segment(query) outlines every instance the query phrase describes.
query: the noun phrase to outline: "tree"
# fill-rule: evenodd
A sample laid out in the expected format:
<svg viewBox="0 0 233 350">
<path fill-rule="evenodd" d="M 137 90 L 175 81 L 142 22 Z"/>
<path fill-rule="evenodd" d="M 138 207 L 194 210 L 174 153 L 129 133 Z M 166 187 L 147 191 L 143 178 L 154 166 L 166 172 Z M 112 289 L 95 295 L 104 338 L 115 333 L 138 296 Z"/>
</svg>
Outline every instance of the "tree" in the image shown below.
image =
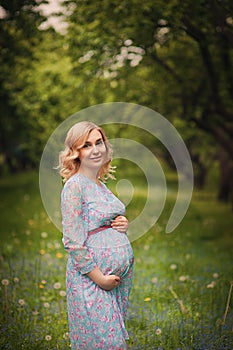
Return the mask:
<svg viewBox="0 0 233 350">
<path fill-rule="evenodd" d="M 1 117 L 0 126 L 0 134 L 1 138 L 0 151 L 2 157 L 7 165 L 7 168 L 13 171 L 19 167 L 26 167 L 27 164 L 32 164 L 32 161 L 28 155 L 25 146 L 28 135 L 27 120 L 29 116 L 26 112 L 21 96 L 21 92 L 27 87 L 29 72 L 32 66 L 34 58 L 34 49 L 40 40 L 40 32 L 38 28 L 45 18 L 39 13 L 38 6 L 42 3 L 46 3 L 46 1 L 20 0 L 15 1 L 7 0 L 1 0 L 1 7 L 0 30 L 0 48 L 1 52 L 0 61 L 0 113 Z"/>
<path fill-rule="evenodd" d="M 179 116 L 183 119 L 188 127 L 194 127 L 212 137 L 219 149 L 221 156 L 219 198 L 226 200 L 232 192 L 232 167 L 233 142 L 231 137 L 233 129 L 232 97 L 233 87 L 232 53 L 233 33 L 233 5 L 231 1 L 203 0 L 196 1 L 188 0 L 180 1 L 172 0 L 165 4 L 162 0 L 147 0 L 142 2 L 137 0 L 128 1 L 124 0 L 120 2 L 115 0 L 80 1 L 65 0 L 64 5 L 70 10 L 68 33 L 67 37 L 70 47 L 70 54 L 73 61 L 74 71 L 85 71 L 87 75 L 107 75 L 113 79 L 117 79 L 126 66 L 133 68 L 139 64 L 144 67 L 153 66 L 157 72 L 155 83 L 155 87 L 161 86 L 166 95 L 155 101 L 161 105 L 161 113 L 172 118 Z M 150 99 L 149 104 L 156 104 Z"/>
</svg>

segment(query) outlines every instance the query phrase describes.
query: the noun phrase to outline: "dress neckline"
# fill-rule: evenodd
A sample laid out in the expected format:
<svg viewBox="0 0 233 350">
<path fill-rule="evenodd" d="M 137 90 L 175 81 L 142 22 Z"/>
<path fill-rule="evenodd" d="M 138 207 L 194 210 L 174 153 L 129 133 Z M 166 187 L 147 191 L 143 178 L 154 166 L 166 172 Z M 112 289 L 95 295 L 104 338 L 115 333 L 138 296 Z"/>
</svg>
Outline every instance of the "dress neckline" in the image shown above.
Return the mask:
<svg viewBox="0 0 233 350">
<path fill-rule="evenodd" d="M 99 180 L 99 184 L 98 184 L 92 180 L 87 176 L 81 173 L 78 173 L 77 171 L 76 175 L 83 177 L 93 184 L 99 188 L 104 188 L 104 186 L 102 182 L 100 181 Z"/>
</svg>

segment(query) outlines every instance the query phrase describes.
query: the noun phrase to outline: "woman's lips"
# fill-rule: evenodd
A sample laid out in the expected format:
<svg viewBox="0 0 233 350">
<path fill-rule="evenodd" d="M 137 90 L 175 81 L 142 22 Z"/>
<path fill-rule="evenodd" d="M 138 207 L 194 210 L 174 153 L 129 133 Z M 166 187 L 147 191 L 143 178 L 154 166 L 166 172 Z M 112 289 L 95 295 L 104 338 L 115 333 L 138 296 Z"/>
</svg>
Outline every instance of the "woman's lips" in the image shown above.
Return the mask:
<svg viewBox="0 0 233 350">
<path fill-rule="evenodd" d="M 96 161 L 101 160 L 102 157 L 100 155 L 99 157 L 92 158 L 90 159 Z"/>
</svg>

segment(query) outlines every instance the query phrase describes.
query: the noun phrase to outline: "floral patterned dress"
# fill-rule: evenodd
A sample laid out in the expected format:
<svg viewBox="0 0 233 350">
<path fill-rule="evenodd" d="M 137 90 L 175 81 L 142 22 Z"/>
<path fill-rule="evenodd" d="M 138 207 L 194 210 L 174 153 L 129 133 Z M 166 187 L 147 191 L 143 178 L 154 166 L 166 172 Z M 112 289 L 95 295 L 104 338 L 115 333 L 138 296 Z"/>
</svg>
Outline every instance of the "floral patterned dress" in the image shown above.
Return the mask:
<svg viewBox="0 0 233 350">
<path fill-rule="evenodd" d="M 132 283 L 133 265 L 133 252 L 127 235 L 112 228 L 108 228 L 91 235 L 87 233 L 99 227 L 109 225 L 114 218 L 125 213 L 125 208 L 122 202 L 102 183 L 98 185 L 82 174 L 75 174 L 66 182 L 61 194 L 61 205 L 63 232 L 63 244 L 69 254 L 68 259 L 66 277 L 68 317 L 72 349 L 83 349 L 88 350 L 97 349 L 114 350 L 126 349 L 126 341 L 128 334 L 125 328 L 124 319 L 126 315 L 128 299 Z M 85 274 L 93 270 L 97 265 L 105 275 L 112 274 L 120 276 L 122 280 L 119 286 L 110 291 L 103 290 Z"/>
</svg>

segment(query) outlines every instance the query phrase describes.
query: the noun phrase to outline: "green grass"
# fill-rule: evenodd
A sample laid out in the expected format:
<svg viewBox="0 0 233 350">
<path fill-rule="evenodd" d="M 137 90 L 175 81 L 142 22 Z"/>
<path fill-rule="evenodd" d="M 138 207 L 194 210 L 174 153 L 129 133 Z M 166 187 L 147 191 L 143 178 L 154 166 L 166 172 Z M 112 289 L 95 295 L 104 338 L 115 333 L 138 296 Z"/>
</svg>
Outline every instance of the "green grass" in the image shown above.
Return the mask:
<svg viewBox="0 0 233 350">
<path fill-rule="evenodd" d="M 175 199 L 176 181 L 172 181 L 168 183 L 169 189 L 166 205 L 158 222 L 147 234 L 132 243 L 135 255 L 135 270 L 133 287 L 130 297 L 130 304 L 127 325 L 130 336 L 129 349 L 173 350 L 177 349 L 214 350 L 233 349 L 233 305 L 230 287 L 233 280 L 232 258 L 233 254 L 233 238 L 232 234 L 233 218 L 230 206 L 216 201 L 214 192 L 194 192 L 190 207 L 183 221 L 172 234 L 163 233 Z M 66 257 L 61 242 L 61 234 L 48 219 L 41 202 L 38 185 L 38 176 L 35 172 L 0 178 L 1 199 L 0 206 L 1 213 L 0 228 L 1 246 L 0 250 L 1 268 L 0 288 L 1 304 L 1 322 L 0 349 L 57 349 L 64 350 L 70 348 L 68 334 L 65 293 L 65 273 Z M 130 219 L 139 213 L 145 202 L 145 193 L 141 177 L 131 175 L 137 189 L 135 196 L 127 211 Z M 229 304 L 226 310 L 228 295 L 231 296 Z"/>
</svg>

